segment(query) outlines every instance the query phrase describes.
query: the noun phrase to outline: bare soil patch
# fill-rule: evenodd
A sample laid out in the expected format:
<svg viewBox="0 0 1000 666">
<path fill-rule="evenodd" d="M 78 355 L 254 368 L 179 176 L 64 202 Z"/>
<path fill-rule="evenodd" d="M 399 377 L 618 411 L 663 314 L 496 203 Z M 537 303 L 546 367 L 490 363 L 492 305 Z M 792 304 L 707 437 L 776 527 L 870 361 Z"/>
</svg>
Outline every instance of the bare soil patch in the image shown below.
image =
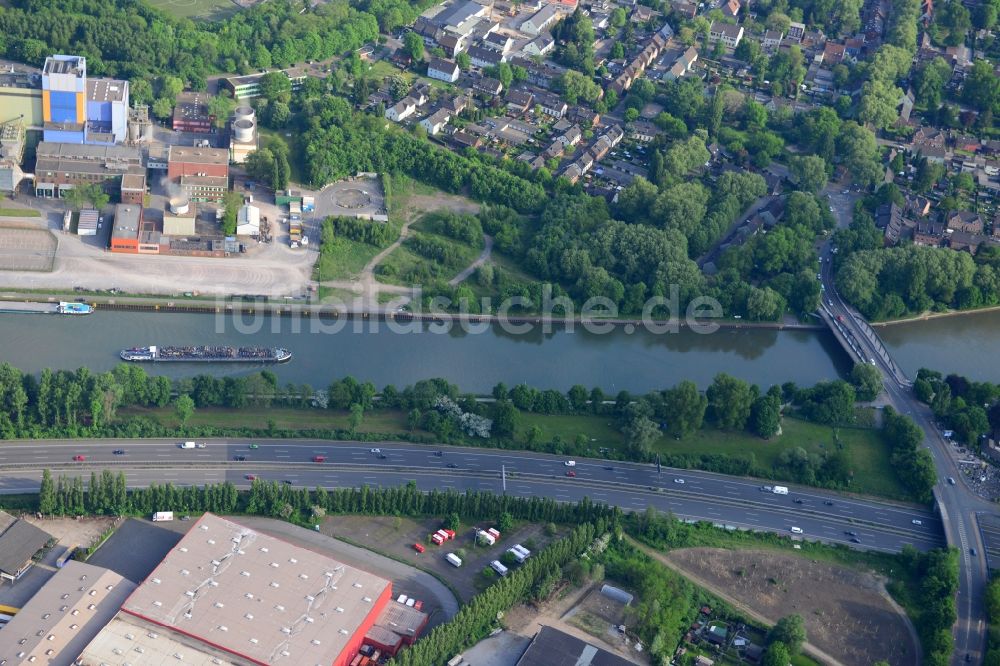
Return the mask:
<svg viewBox="0 0 1000 666">
<path fill-rule="evenodd" d="M 113 524 L 114 519 L 110 517 L 85 517 L 75 518 L 65 517 L 39 518 L 25 515 L 24 519 L 49 533 L 59 541 L 57 549 L 61 551 L 72 546 L 88 547 Z"/>
<path fill-rule="evenodd" d="M 666 554 L 666 558 L 688 574 L 726 592 L 731 597 L 774 622 L 789 614 L 799 614 L 804 618 L 809 642 L 846 664 L 860 664 L 886 660 L 894 666 L 916 664 L 917 650 L 905 619 L 893 607 L 884 594 L 883 582 L 876 576 L 826 562 L 769 551 L 758 551 L 694 548 L 677 550 Z"/>
</svg>

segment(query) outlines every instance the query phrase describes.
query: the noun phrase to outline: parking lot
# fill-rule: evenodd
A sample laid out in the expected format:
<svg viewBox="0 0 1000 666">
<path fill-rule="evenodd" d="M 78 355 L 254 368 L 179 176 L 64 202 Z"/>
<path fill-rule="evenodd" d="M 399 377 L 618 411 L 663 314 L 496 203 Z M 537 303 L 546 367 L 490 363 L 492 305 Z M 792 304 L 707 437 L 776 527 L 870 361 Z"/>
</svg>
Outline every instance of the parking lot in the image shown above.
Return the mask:
<svg viewBox="0 0 1000 666">
<path fill-rule="evenodd" d="M 356 177 L 330 184 L 315 195 L 316 209 L 313 216 L 319 218 L 331 216 L 356 216 L 387 215 L 384 192 L 379 177 Z"/>
<path fill-rule="evenodd" d="M 50 232 L 44 229 L 16 227 L 0 227 L 0 270 L 13 271 L 28 271 L 47 272 L 52 270 L 54 264 L 57 245 L 56 237 Z"/>
</svg>

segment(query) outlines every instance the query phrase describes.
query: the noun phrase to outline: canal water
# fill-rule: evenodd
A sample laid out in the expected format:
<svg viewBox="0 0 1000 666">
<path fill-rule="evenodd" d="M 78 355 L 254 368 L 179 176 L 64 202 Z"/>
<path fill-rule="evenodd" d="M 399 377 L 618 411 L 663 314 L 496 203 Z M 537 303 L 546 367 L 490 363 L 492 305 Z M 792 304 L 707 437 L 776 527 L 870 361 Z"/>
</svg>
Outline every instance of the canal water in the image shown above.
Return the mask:
<svg viewBox="0 0 1000 666">
<path fill-rule="evenodd" d="M 878 328 L 877 331 L 898 363 L 912 380 L 921 366 L 947 374 L 954 373 L 979 381 L 1000 382 L 1000 311 L 985 312 L 903 323 Z"/>
<path fill-rule="evenodd" d="M 790 381 L 805 385 L 841 376 L 849 370 L 849 361 L 829 332 L 758 329 L 723 329 L 711 334 L 700 334 L 684 329 L 677 333 L 652 334 L 641 329 L 630 334 L 620 327 L 606 334 L 557 328 L 547 333 L 538 328 L 517 336 L 492 325 L 477 333 L 456 328 L 441 333 L 433 326 L 413 324 L 404 332 L 395 332 L 384 322 L 342 320 L 339 324 L 275 317 L 240 322 L 227 315 L 160 313 L 99 312 L 87 317 L 0 314 L 0 360 L 32 373 L 44 368 L 73 369 L 83 365 L 102 372 L 119 363 L 118 351 L 131 346 L 224 344 L 238 346 L 286 347 L 295 355 L 289 363 L 271 367 L 282 382 L 307 383 L 320 388 L 344 374 L 371 381 L 380 387 L 390 383 L 400 387 L 431 377 L 444 377 L 465 391 L 486 393 L 498 382 L 567 390 L 571 385 L 598 386 L 610 393 L 624 389 L 639 392 L 668 387 L 688 378 L 705 388 L 717 373 L 726 372 L 763 386 Z M 247 374 L 264 365 L 178 364 L 144 364 L 148 371 L 173 377 L 207 373 L 219 376 Z"/>
</svg>

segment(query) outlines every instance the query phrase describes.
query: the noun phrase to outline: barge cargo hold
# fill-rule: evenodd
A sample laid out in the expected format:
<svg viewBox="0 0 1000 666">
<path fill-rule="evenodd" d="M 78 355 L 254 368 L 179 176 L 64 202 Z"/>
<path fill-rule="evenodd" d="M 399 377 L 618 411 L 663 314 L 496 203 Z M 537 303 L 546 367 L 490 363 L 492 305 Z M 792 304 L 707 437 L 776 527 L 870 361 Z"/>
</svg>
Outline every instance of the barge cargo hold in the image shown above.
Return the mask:
<svg viewBox="0 0 1000 666">
<path fill-rule="evenodd" d="M 184 362 L 217 363 L 284 363 L 292 358 L 291 352 L 283 348 L 212 346 L 150 346 L 124 349 L 120 352 L 121 360 L 135 362 Z"/>
<path fill-rule="evenodd" d="M 35 314 L 89 315 L 94 311 L 94 307 L 86 303 L 72 302 L 45 303 L 39 302 L 26 302 L 0 301 L 0 313 Z"/>
</svg>

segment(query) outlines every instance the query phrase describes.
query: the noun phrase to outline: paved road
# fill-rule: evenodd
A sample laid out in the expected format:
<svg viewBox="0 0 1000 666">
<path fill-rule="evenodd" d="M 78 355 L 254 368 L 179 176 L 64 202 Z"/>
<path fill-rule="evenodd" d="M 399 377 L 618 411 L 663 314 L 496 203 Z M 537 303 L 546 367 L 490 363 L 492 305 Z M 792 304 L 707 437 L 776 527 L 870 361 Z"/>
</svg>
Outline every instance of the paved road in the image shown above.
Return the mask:
<svg viewBox="0 0 1000 666">
<path fill-rule="evenodd" d="M 249 449 L 250 440 L 211 440 L 205 449 L 181 450 L 175 440 L 54 441 L 8 442 L 0 451 L 0 492 L 22 492 L 36 489 L 42 468 L 51 468 L 56 475 L 80 473 L 86 477 L 92 469 L 119 468 L 126 472 L 131 487 L 152 483 L 199 484 L 227 481 L 246 487 L 251 476 L 288 483 L 294 487 L 396 486 L 413 479 L 421 490 L 439 489 L 505 491 L 501 470 L 506 469 L 506 493 L 519 497 L 543 496 L 562 501 L 577 501 L 585 497 L 636 512 L 651 506 L 686 519 L 705 520 L 735 528 L 769 530 L 789 535 L 791 526 L 802 528 L 804 538 L 893 552 L 909 543 L 922 550 L 942 545 L 941 520 L 925 508 L 866 498 L 850 497 L 810 488 L 792 488 L 789 496 L 763 492 L 759 481 L 701 472 L 664 469 L 660 475 L 653 465 L 579 459 L 573 469 L 576 477 L 567 477 L 566 458 L 539 454 L 486 449 L 442 448 L 440 457 L 432 447 L 398 443 L 367 444 L 304 440 L 256 440 L 258 449 Z M 371 446 L 378 446 L 384 459 L 370 452 Z M 325 456 L 323 463 L 311 462 L 314 456 Z M 75 455 L 85 455 L 86 461 L 73 462 Z M 114 449 L 124 449 L 125 455 L 113 455 Z"/>
<path fill-rule="evenodd" d="M 851 335 L 861 362 L 871 362 L 881 371 L 889 403 L 898 411 L 911 417 L 925 432 L 925 445 L 932 454 L 940 478 L 934 492 L 948 544 L 960 550 L 960 577 L 957 604 L 958 620 L 955 626 L 955 644 L 954 663 L 965 663 L 966 654 L 972 663 L 981 663 L 985 650 L 984 590 L 989 578 L 988 565 L 977 522 L 977 512 L 995 513 L 996 507 L 980 498 L 965 485 L 947 441 L 941 436 L 928 407 L 914 397 L 909 380 L 893 360 L 873 329 L 837 294 L 833 275 L 830 243 L 826 243 L 821 250 L 821 274 L 824 287 L 823 300 L 828 322 Z M 852 210 L 850 197 L 833 195 L 834 211 L 841 226 L 845 226 Z M 957 479 L 957 483 L 948 482 L 948 478 Z"/>
</svg>

